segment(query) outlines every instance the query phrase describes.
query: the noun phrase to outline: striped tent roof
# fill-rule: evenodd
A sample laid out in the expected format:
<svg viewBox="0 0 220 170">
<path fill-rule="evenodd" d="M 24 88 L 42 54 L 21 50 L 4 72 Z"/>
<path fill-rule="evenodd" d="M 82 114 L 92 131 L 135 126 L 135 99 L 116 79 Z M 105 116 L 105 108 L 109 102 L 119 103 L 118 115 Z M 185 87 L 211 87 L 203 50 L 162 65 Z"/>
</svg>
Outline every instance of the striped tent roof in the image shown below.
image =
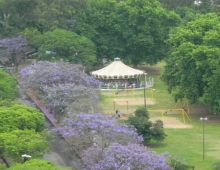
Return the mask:
<svg viewBox="0 0 220 170">
<path fill-rule="evenodd" d="M 107 66 L 101 69 L 94 71 L 90 72 L 92 73 L 90 74 L 96 78 L 101 79 L 124 79 L 137 78 L 144 74 L 145 74 L 145 72 L 140 70 L 135 69 L 126 65 L 120 61 L 120 58 L 115 58 L 113 62 Z"/>
</svg>

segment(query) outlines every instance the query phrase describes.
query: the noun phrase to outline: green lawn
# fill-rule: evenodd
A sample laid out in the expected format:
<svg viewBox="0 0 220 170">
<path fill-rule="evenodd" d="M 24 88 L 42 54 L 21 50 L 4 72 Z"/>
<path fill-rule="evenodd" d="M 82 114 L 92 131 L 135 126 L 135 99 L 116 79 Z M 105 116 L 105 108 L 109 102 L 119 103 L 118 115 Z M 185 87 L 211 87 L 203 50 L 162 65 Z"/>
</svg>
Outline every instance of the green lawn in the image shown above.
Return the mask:
<svg viewBox="0 0 220 170">
<path fill-rule="evenodd" d="M 149 146 L 158 153 L 169 152 L 173 156 L 177 156 L 181 159 L 185 159 L 187 163 L 194 165 L 196 170 L 211 170 L 212 163 L 218 160 L 220 161 L 220 121 L 213 121 L 209 120 L 205 122 L 205 158 L 203 161 L 203 130 L 202 121 L 199 120 L 200 117 L 209 116 L 207 117 L 211 116 L 205 112 L 203 108 L 196 107 L 198 108 L 190 111 L 190 118 L 192 121 L 192 123 L 188 122 L 188 118 L 186 123 L 193 125 L 193 128 L 183 129 L 165 129 L 165 131 L 168 136 L 164 141 L 160 143 L 154 142 L 149 143 Z M 158 65 L 154 66 L 147 66 L 146 70 L 150 76 L 154 77 L 154 87 L 152 87 L 156 90 L 152 95 L 151 90 L 147 89 L 146 94 L 147 98 L 153 98 L 155 101 L 155 105 L 147 105 L 148 110 L 169 110 L 173 108 L 176 104 L 173 99 L 171 95 L 167 92 L 165 84 L 161 81 L 159 77 L 159 73 L 161 72 L 163 63 L 159 63 Z M 132 92 L 128 92 L 124 91 L 116 95 L 111 91 L 102 91 L 100 97 L 101 95 L 101 104 L 104 111 L 114 114 L 114 105 L 112 101 L 116 98 L 121 98 L 126 100 L 126 98 L 134 98 L 139 99 L 144 97 L 143 89 L 141 90 L 136 90 Z M 131 112 L 132 113 L 138 106 L 133 105 L 128 107 L 128 113 Z M 117 105 L 117 109 L 126 110 L 127 108 L 125 101 L 124 105 Z M 181 118 L 180 114 L 170 114 L 165 116 Z M 159 116 L 161 112 L 156 113 L 150 112 L 150 117 Z M 178 108 L 182 108 L 182 103 L 176 106 Z"/>
</svg>

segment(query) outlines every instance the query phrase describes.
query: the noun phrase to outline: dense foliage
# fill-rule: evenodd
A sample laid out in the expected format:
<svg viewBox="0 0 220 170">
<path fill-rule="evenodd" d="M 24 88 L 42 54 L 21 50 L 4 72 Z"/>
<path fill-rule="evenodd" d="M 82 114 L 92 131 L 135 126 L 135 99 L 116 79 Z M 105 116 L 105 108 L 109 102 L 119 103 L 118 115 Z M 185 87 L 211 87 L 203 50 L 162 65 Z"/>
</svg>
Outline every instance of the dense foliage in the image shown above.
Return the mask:
<svg viewBox="0 0 220 170">
<path fill-rule="evenodd" d="M 147 1 L 139 0 L 132 0 L 122 1 L 119 3 L 115 0 L 97 0 L 95 1 L 89 1 L 85 7 L 76 14 L 77 22 L 74 30 L 75 30 L 82 35 L 87 37 L 95 43 L 97 47 L 98 54 L 100 58 L 105 57 L 112 58 L 119 56 L 136 66 L 143 62 L 154 64 L 166 57 L 167 47 L 164 41 L 167 37 L 168 32 L 170 27 L 175 26 L 178 22 L 178 16 L 173 12 L 164 10 L 156 0 Z"/>
<path fill-rule="evenodd" d="M 57 110 L 69 108 L 67 109 L 74 109 L 74 103 L 80 104 L 83 109 L 87 112 L 91 111 L 91 106 L 94 110 L 92 111 L 98 111 L 97 103 L 98 97 L 98 93 L 97 89 L 100 82 L 84 73 L 84 68 L 80 65 L 74 65 L 66 63 L 60 62 L 61 63 L 43 62 L 41 61 L 34 65 L 29 66 L 21 70 L 20 74 L 22 82 L 22 87 L 25 91 L 26 89 L 31 88 L 39 98 L 45 102 L 48 106 Z M 86 99 L 94 101 L 89 103 L 81 102 L 79 101 L 84 101 Z"/>
<path fill-rule="evenodd" d="M 45 150 L 48 146 L 47 139 L 51 136 L 43 130 L 44 122 L 45 122 L 44 117 L 42 113 L 36 109 L 32 108 L 19 104 L 15 102 L 5 101 L 0 101 L 0 125 L 1 123 L 0 132 L 0 157 L 8 157 L 17 162 L 22 161 L 21 156 L 23 154 L 31 154 L 32 157 L 38 158 L 43 155 Z M 6 104 L 4 103 L 9 102 Z"/>
<path fill-rule="evenodd" d="M 21 130 L 28 129 L 32 129 L 37 132 L 39 132 L 43 130 L 44 122 L 45 122 L 44 117 L 44 115 L 39 111 L 33 108 L 18 104 L 14 104 L 10 107 L 6 107 L 2 106 L 0 110 L 0 125 L 1 123 L 0 130 L 2 132 L 10 132 L 10 131 L 19 129 Z"/>
<path fill-rule="evenodd" d="M 71 168 L 64 168 L 56 165 L 48 161 L 36 159 L 32 159 L 28 161 L 27 161 L 24 163 L 20 164 L 18 163 L 13 165 L 9 168 L 6 170 L 74 170 Z"/>
<path fill-rule="evenodd" d="M 60 1 L 48 0 L 37 0 L 38 4 L 33 12 L 35 17 L 35 25 L 32 25 L 42 32 L 52 31 L 57 28 L 65 29 L 66 30 L 70 30 L 74 25 L 76 21 L 74 15 L 75 17 L 75 14 L 80 8 L 86 4 L 88 0 L 64 0 Z"/>
<path fill-rule="evenodd" d="M 138 170 L 171 170 L 172 168 L 168 165 L 164 156 L 165 155 L 158 155 L 153 151 L 146 147 L 138 144 L 129 144 L 125 146 L 121 145 L 117 143 L 113 143 L 106 148 L 104 149 L 96 147 L 92 147 L 85 151 L 84 150 L 83 156 L 83 160 L 87 167 L 93 170 L 104 170 L 102 169 L 109 170 Z"/>
<path fill-rule="evenodd" d="M 163 127 L 163 123 L 161 120 L 157 120 L 157 121 L 153 123 L 150 121 L 149 120 L 149 115 L 146 108 L 144 107 L 139 107 L 135 112 L 135 116 L 131 117 L 129 117 L 128 122 L 132 125 L 137 129 L 138 134 L 143 136 L 145 142 L 149 142 L 152 139 L 158 141 L 163 141 L 167 135 L 165 133 Z"/>
<path fill-rule="evenodd" d="M 162 80 L 167 83 L 168 87 L 168 91 L 174 96 L 176 101 L 179 99 L 187 98 L 191 103 L 196 103 L 201 100 L 208 105 L 213 113 L 220 113 L 220 99 L 219 101 L 220 92 L 217 90 L 219 86 L 220 82 L 219 75 L 220 77 L 220 69 L 219 65 L 220 57 L 219 45 L 220 19 L 216 14 L 212 13 L 204 15 L 198 15 L 195 21 L 190 22 L 185 26 L 178 27 L 174 33 L 170 35 L 169 42 L 171 46 L 170 57 L 166 61 L 165 71 L 162 76 Z"/>
<path fill-rule="evenodd" d="M 95 65 L 96 61 L 96 48 L 94 44 L 87 38 L 76 34 L 76 33 L 65 30 L 59 29 L 54 29 L 56 30 L 50 32 L 46 32 L 42 34 L 38 34 L 37 32 L 33 32 L 27 29 L 24 31 L 24 35 L 26 35 L 28 39 L 29 38 L 31 43 L 38 49 L 38 53 L 39 55 L 38 60 L 42 60 L 53 61 L 58 60 L 58 62 L 61 58 L 65 61 L 68 61 L 72 63 L 80 63 L 84 65 L 86 70 L 87 71 L 91 70 L 91 68 Z M 53 54 L 47 54 L 46 51 L 48 51 L 52 53 Z"/>
<path fill-rule="evenodd" d="M 11 76 L 7 73 L 4 71 L 0 69 L 0 99 L 3 100 L 7 99 L 14 100 L 17 96 L 17 90 L 16 86 L 17 84 L 15 78 Z"/>
<path fill-rule="evenodd" d="M 1 133 L 0 136 L 0 153 L 1 157 L 8 157 L 17 162 L 22 162 L 23 160 L 21 156 L 21 155 L 25 154 L 29 154 L 34 158 L 41 158 L 44 154 L 45 150 L 49 145 L 47 140 L 49 136 L 45 131 L 40 132 L 36 132 L 33 130 L 24 129 L 26 130 L 13 130 L 9 132 Z"/>
<path fill-rule="evenodd" d="M 33 8 L 34 10 L 37 4 L 37 0 L 1 0 L 0 3 L 0 27 L 1 37 L 8 37 L 13 36 L 17 34 L 26 27 L 29 26 L 34 23 L 35 22 L 33 22 L 35 18 L 33 15 Z"/>
</svg>

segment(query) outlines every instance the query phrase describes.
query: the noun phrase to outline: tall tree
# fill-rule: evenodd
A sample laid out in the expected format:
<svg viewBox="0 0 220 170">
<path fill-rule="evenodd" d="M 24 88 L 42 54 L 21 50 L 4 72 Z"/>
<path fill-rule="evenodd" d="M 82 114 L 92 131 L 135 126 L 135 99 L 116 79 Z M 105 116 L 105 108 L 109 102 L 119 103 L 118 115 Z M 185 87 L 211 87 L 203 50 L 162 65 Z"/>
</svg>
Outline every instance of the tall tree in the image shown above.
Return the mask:
<svg viewBox="0 0 220 170">
<path fill-rule="evenodd" d="M 137 144 L 121 145 L 117 143 L 114 143 L 103 149 L 96 147 L 92 147 L 84 151 L 83 156 L 83 160 L 87 167 L 91 169 L 100 170 L 104 170 L 102 169 L 109 170 L 148 170 L 152 169 L 157 170 L 168 170 L 172 169 L 167 163 L 165 158 L 165 154 L 157 155 L 155 152 L 144 146 Z"/>
<path fill-rule="evenodd" d="M 42 0 L 38 0 L 38 5 L 37 5 L 35 10 L 33 11 L 36 17 L 37 28 L 42 32 L 52 31 L 57 28 L 65 29 L 68 30 L 74 25 L 76 21 L 74 16 L 75 16 L 76 11 L 86 4 L 88 0 Z"/>
<path fill-rule="evenodd" d="M 115 0 L 99 0 L 95 1 L 90 1 L 77 13 L 76 18 L 77 22 L 75 27 L 74 28 L 75 31 L 80 34 L 92 40 L 95 44 L 97 48 L 97 53 L 100 60 L 103 56 L 109 58 L 117 56 L 121 56 L 121 55 L 123 51 L 123 47 L 125 44 L 123 40 L 123 38 L 119 32 L 118 33 L 117 27 L 120 27 L 120 25 L 117 20 L 118 20 L 117 8 L 118 4 Z"/>
<path fill-rule="evenodd" d="M 26 89 L 31 88 L 35 91 L 37 96 L 42 100 L 49 106 L 58 110 L 61 108 L 65 109 L 72 106 L 73 103 L 73 108 L 76 103 L 87 112 L 92 108 L 97 108 L 98 93 L 97 88 L 100 82 L 83 72 L 83 67 L 80 65 L 74 65 L 67 63 L 60 62 L 56 63 L 48 62 L 43 62 L 41 61 L 34 65 L 29 66 L 21 70 L 20 72 L 22 83 L 22 87 L 25 91 Z M 90 102 L 81 102 L 86 99 L 90 100 Z M 99 110 L 94 109 L 95 112 Z"/>
<path fill-rule="evenodd" d="M 167 56 L 166 55 L 166 49 L 167 47 L 164 41 L 167 37 L 168 32 L 170 27 L 176 25 L 179 17 L 174 12 L 170 12 L 163 9 L 157 1 L 130 0 L 118 2 L 114 0 L 109 1 L 107 0 L 99 0 L 97 1 L 92 1 L 82 10 L 78 13 L 77 22 L 75 30 L 81 34 L 91 39 L 96 44 L 99 56 L 100 57 L 107 57 L 112 58 L 118 56 L 125 59 L 136 66 L 143 62 L 147 62 L 153 64 Z"/>
<path fill-rule="evenodd" d="M 62 58 L 63 60 L 67 60 L 72 63 L 79 64 L 79 63 L 85 66 L 86 70 L 86 71 L 90 71 L 92 67 L 93 68 L 97 61 L 96 58 L 96 48 L 92 41 L 87 38 L 83 36 L 81 36 L 73 32 L 61 29 L 54 29 L 56 30 L 50 32 L 46 32 L 43 34 L 38 34 L 38 32 L 34 32 L 34 34 L 32 34 L 35 38 L 35 40 L 32 39 L 34 38 L 30 38 L 30 32 L 29 34 L 27 29 L 24 33 L 31 41 L 33 45 L 37 48 L 40 55 L 39 60 L 46 60 L 51 61 L 58 60 L 58 61 Z M 46 53 L 46 51 L 51 51 L 51 53 L 56 54 L 52 56 Z"/>
<path fill-rule="evenodd" d="M 33 17 L 33 8 L 34 10 L 37 4 L 37 0 L 0 0 L 0 27 L 1 33 L 0 37 L 11 36 L 17 33 L 25 27 L 29 25 L 30 25 L 30 23 L 34 22 L 35 17 Z"/>
<path fill-rule="evenodd" d="M 169 42 L 171 46 L 170 57 L 166 61 L 165 71 L 162 76 L 162 80 L 166 82 L 168 86 L 168 91 L 174 96 L 175 100 L 186 98 L 192 103 L 196 103 L 201 100 L 210 107 L 213 113 L 220 113 L 220 102 L 219 98 L 220 94 L 218 90 L 220 82 L 219 75 L 220 77 L 220 71 L 219 67 L 220 61 L 219 39 L 220 27 L 220 19 L 215 13 L 210 13 L 205 15 L 197 15 L 196 21 L 189 22 L 186 26 L 182 26 L 177 29 L 174 33 L 170 35 Z"/>
<path fill-rule="evenodd" d="M 19 36 L 11 38 L 7 38 L 0 40 L 1 51 L 0 51 L 3 56 L 5 55 L 8 58 L 9 62 L 9 63 L 13 64 L 17 71 L 19 65 L 21 62 L 21 61 L 25 60 L 25 51 L 26 53 L 29 49 L 29 47 L 26 39 L 21 35 L 19 35 Z"/>
<path fill-rule="evenodd" d="M 117 119 L 111 116 L 104 115 L 100 114 L 89 114 L 81 113 L 79 114 L 69 113 L 70 118 L 63 120 L 59 127 L 55 128 L 52 132 L 58 132 L 62 133 L 66 140 L 73 148 L 78 149 L 81 154 L 83 150 L 90 148 L 88 147 L 96 146 L 103 149 L 112 143 L 118 143 L 124 145 L 131 143 L 141 143 L 143 140 L 142 136 L 138 136 L 135 127 L 120 123 Z"/>
<path fill-rule="evenodd" d="M 123 3 L 119 3 L 119 15 L 121 16 L 119 22 L 122 24 L 120 28 L 126 43 L 124 56 L 125 60 L 127 57 L 135 67 L 142 62 L 146 62 L 150 64 L 154 64 L 166 57 L 167 57 L 167 47 L 164 41 L 167 39 L 167 35 L 169 31 L 169 28 L 176 25 L 178 20 L 178 16 L 173 12 L 167 11 L 163 9 L 157 1 L 129 0 Z"/>
</svg>

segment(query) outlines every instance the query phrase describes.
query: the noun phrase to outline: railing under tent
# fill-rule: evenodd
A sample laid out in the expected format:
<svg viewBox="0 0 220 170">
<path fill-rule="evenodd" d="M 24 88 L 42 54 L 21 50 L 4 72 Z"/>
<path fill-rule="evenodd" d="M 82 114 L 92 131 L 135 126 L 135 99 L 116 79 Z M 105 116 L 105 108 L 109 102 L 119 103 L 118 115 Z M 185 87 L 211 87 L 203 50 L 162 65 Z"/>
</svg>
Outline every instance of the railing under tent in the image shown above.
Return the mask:
<svg viewBox="0 0 220 170">
<path fill-rule="evenodd" d="M 148 80 L 144 81 L 140 81 L 131 83 L 119 82 L 112 81 L 108 82 L 103 82 L 103 83 L 99 85 L 99 89 L 102 90 L 120 89 L 129 89 L 144 88 L 144 87 L 147 88 L 152 87 L 154 84 L 154 79 L 151 77 L 149 77 Z"/>
</svg>

